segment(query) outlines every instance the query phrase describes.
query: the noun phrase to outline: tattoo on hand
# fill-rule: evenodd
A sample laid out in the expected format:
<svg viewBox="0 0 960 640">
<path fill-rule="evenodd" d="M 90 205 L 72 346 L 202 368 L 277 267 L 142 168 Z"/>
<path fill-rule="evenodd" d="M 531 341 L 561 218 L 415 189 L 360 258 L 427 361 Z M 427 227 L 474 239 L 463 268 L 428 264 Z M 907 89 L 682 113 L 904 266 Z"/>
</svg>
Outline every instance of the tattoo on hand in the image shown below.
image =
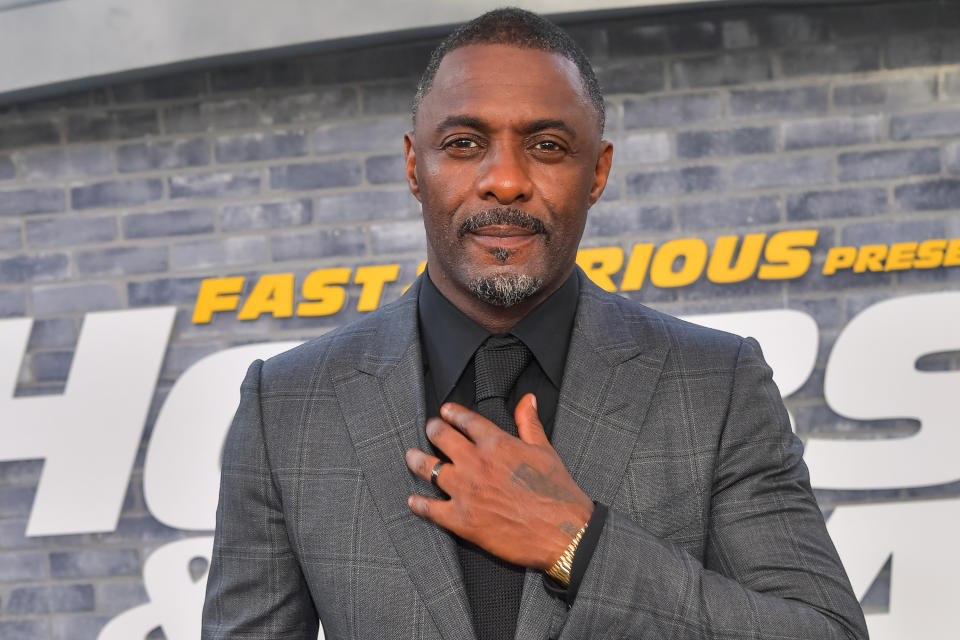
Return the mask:
<svg viewBox="0 0 960 640">
<path fill-rule="evenodd" d="M 519 465 L 512 473 L 512 480 L 515 484 L 540 495 L 563 502 L 574 502 L 575 498 L 567 488 L 563 487 L 552 481 L 537 469 L 524 462 Z"/>
<path fill-rule="evenodd" d="M 558 525 L 558 529 L 563 533 L 573 538 L 579 533 L 579 527 L 568 521 L 563 521 Z"/>
</svg>

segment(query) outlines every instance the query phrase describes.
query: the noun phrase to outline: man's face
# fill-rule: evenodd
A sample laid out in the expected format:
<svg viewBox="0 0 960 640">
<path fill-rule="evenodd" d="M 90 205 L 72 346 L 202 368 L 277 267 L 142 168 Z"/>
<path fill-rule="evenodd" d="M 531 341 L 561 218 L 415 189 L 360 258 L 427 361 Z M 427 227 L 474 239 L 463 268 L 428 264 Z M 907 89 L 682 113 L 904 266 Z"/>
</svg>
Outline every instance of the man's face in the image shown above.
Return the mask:
<svg viewBox="0 0 960 640">
<path fill-rule="evenodd" d="M 527 300 L 538 301 L 556 289 L 572 271 L 588 208 L 601 196 L 612 158 L 612 146 L 599 138 L 598 115 L 587 94 L 575 65 L 562 55 L 504 45 L 465 46 L 448 53 L 440 64 L 431 89 L 421 101 L 414 130 L 405 137 L 406 171 L 411 190 L 422 203 L 427 238 L 430 279 L 455 303 L 471 296 L 497 306 L 511 306 Z"/>
</svg>

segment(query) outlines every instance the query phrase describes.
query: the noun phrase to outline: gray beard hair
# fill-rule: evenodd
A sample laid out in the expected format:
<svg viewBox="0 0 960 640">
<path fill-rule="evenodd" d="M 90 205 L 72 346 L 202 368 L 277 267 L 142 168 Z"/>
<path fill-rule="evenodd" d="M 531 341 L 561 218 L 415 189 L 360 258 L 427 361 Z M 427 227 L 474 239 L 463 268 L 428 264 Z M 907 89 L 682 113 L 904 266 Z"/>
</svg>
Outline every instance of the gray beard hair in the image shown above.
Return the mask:
<svg viewBox="0 0 960 640">
<path fill-rule="evenodd" d="M 468 285 L 471 292 L 481 300 L 492 305 L 502 307 L 511 307 L 523 302 L 538 292 L 543 285 L 543 281 L 538 278 L 523 274 L 514 274 L 512 275 L 498 275 L 472 280 Z"/>
</svg>

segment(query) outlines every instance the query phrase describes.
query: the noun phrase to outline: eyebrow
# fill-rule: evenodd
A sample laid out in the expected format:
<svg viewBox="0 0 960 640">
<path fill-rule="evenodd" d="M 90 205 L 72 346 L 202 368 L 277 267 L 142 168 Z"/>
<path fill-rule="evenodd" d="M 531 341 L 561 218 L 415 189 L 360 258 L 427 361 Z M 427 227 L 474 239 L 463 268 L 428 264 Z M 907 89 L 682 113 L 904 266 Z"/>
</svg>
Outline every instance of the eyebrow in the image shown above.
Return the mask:
<svg viewBox="0 0 960 640">
<path fill-rule="evenodd" d="M 466 115 L 453 115 L 447 117 L 437 126 L 436 131 L 440 133 L 450 128 L 463 127 L 471 128 L 480 131 L 489 131 L 491 127 L 486 121 L 480 118 Z M 560 130 L 572 137 L 576 137 L 574 130 L 562 120 L 546 118 L 524 123 L 519 130 L 522 135 L 529 135 L 551 129 Z"/>
</svg>

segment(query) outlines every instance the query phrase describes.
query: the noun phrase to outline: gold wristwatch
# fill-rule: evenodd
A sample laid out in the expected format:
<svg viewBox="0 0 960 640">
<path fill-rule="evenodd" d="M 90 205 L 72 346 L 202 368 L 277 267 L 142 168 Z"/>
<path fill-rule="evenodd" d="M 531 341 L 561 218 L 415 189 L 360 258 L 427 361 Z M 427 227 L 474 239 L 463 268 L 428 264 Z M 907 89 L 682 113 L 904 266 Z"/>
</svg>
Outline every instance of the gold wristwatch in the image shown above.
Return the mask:
<svg viewBox="0 0 960 640">
<path fill-rule="evenodd" d="M 572 566 L 576 550 L 580 542 L 587 527 L 586 522 L 579 530 L 571 542 L 554 564 L 546 570 L 546 574 L 552 578 L 564 587 L 568 586 L 570 582 Z"/>
</svg>

